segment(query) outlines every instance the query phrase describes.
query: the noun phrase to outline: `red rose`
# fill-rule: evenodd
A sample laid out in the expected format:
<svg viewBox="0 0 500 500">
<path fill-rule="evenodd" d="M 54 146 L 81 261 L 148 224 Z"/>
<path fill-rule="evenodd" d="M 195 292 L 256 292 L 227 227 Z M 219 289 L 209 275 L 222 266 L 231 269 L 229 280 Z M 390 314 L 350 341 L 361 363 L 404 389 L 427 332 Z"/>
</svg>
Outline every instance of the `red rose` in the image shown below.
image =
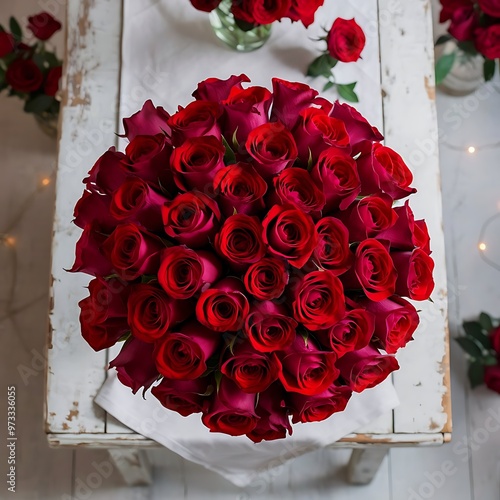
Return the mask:
<svg viewBox="0 0 500 500">
<path fill-rule="evenodd" d="M 9 54 L 14 50 L 15 42 L 13 37 L 10 33 L 4 32 L 0 32 L 0 58 L 2 58 Z"/>
<path fill-rule="evenodd" d="M 124 385 L 131 388 L 134 394 L 142 387 L 146 391 L 155 381 L 159 375 L 154 362 L 153 353 L 154 344 L 144 342 L 132 337 L 126 341 L 117 357 L 110 362 L 109 368 L 116 368 L 118 380 Z"/>
<path fill-rule="evenodd" d="M 262 211 L 265 208 L 264 197 L 267 191 L 267 184 L 251 165 L 246 163 L 236 163 L 218 171 L 214 179 L 214 189 L 218 196 L 218 203 L 224 215 L 228 217 L 233 214 L 235 210 L 239 214 L 254 215 Z"/>
<path fill-rule="evenodd" d="M 289 398 L 292 409 L 292 422 L 295 423 L 302 422 L 302 423 L 323 421 L 335 413 L 344 411 L 353 392 L 348 387 L 332 385 L 320 394 L 312 396 L 308 396 L 296 393 L 291 393 Z"/>
<path fill-rule="evenodd" d="M 202 292 L 196 306 L 196 316 L 199 322 L 207 327 L 219 332 L 236 331 L 242 328 L 245 319 L 249 313 L 249 305 L 246 297 L 243 292 L 243 286 L 239 279 L 229 277 L 224 279 L 217 283 L 211 288 Z"/>
<path fill-rule="evenodd" d="M 500 325 L 490 332 L 490 338 L 491 344 L 496 353 L 500 355 Z"/>
<path fill-rule="evenodd" d="M 430 296 L 434 288 L 434 282 L 432 274 L 434 267 L 434 262 L 430 256 L 424 251 L 420 249 L 416 249 L 412 252 L 392 252 L 391 255 L 398 274 L 396 285 L 396 294 L 406 296 L 414 300 L 427 300 Z"/>
<path fill-rule="evenodd" d="M 227 99 L 232 88 L 235 87 L 242 89 L 241 82 L 250 82 L 250 79 L 246 75 L 242 74 L 238 76 L 233 75 L 226 80 L 222 80 L 217 78 L 209 78 L 199 83 L 196 90 L 192 94 L 195 99 L 200 100 L 220 102 Z"/>
<path fill-rule="evenodd" d="M 321 153 L 317 161 L 312 170 L 312 177 L 318 185 L 322 185 L 325 198 L 325 204 L 324 211 L 327 213 L 339 208 L 344 210 L 354 201 L 361 191 L 361 184 L 355 160 L 345 152 L 334 147 L 330 147 Z"/>
<path fill-rule="evenodd" d="M 320 212 L 324 206 L 326 200 L 321 189 L 316 185 L 308 171 L 304 169 L 295 167 L 291 167 L 284 170 L 274 178 L 274 185 L 276 194 L 281 203 L 294 205 L 301 211 L 308 213 Z"/>
<path fill-rule="evenodd" d="M 297 209 L 292 206 L 283 206 L 275 205 L 268 213 L 263 222 L 263 238 L 265 243 L 269 245 L 269 252 L 273 254 L 286 259 L 293 267 L 300 268 L 304 266 L 309 259 L 318 242 L 318 236 L 313 222 L 310 216 Z"/>
<path fill-rule="evenodd" d="M 294 293 L 295 297 L 292 305 L 294 317 L 298 322 L 303 324 L 308 329 L 314 331 L 331 327 L 344 316 L 345 311 L 344 294 L 342 283 L 331 271 L 314 271 L 308 274 L 300 280 Z"/>
<path fill-rule="evenodd" d="M 367 299 L 361 299 L 359 302 L 361 306 L 374 315 L 375 323 L 374 337 L 379 343 L 381 348 L 385 350 L 388 354 L 395 354 L 399 348 L 404 347 L 410 340 L 419 323 L 419 319 L 418 314 L 414 306 L 405 300 L 397 296 L 394 296 L 379 302 L 374 302 Z"/>
<path fill-rule="evenodd" d="M 174 379 L 194 380 L 202 376 L 207 369 L 207 361 L 216 352 L 221 340 L 220 334 L 206 328 L 195 321 L 191 321 L 183 324 L 179 331 L 169 332 L 161 339 L 155 343 L 154 355 L 158 371 L 167 378 Z"/>
<path fill-rule="evenodd" d="M 62 26 L 60 22 L 56 20 L 53 16 L 46 12 L 41 13 L 34 16 L 28 17 L 28 29 L 34 34 L 36 38 L 43 41 L 47 40 L 52 37 L 54 33 L 61 29 Z"/>
<path fill-rule="evenodd" d="M 300 335 L 296 335 L 295 339 L 292 345 L 284 351 L 281 351 L 274 354 L 280 362 L 281 366 L 279 378 L 287 392 L 295 392 L 310 396 L 320 394 L 333 384 L 339 375 L 339 371 L 335 366 L 336 355 L 332 352 L 325 352 L 319 350 L 310 337 L 306 340 Z"/>
<path fill-rule="evenodd" d="M 218 229 L 221 216 L 219 208 L 216 202 L 208 196 L 198 192 L 188 192 L 177 196 L 173 201 L 166 203 L 162 208 L 162 214 L 165 232 L 179 243 L 187 245 L 191 247 L 198 248 L 205 246 L 209 241 L 213 239 Z"/>
<path fill-rule="evenodd" d="M 352 242 L 362 241 L 367 238 L 372 238 L 394 226 L 398 218 L 397 214 L 392 208 L 393 199 L 389 196 L 384 194 L 379 194 L 365 197 L 358 202 L 351 206 L 345 211 L 338 214 L 339 219 L 349 228 L 349 241 Z"/>
<path fill-rule="evenodd" d="M 220 262 L 212 252 L 202 251 L 195 251 L 183 246 L 175 246 L 165 249 L 161 256 L 158 278 L 159 283 L 169 296 L 176 299 L 187 299 L 193 297 L 199 290 L 210 285 L 215 282 L 221 277 L 222 271 Z"/>
<path fill-rule="evenodd" d="M 11 86 L 13 90 L 24 93 L 29 93 L 38 90 L 41 86 L 43 82 L 43 74 L 35 63 L 31 60 L 17 59 L 8 66 L 5 76 L 6 82 Z"/>
<path fill-rule="evenodd" d="M 388 375 L 400 367 L 395 357 L 387 355 L 380 354 L 379 351 L 371 346 L 368 346 L 363 349 L 346 353 L 343 357 L 338 360 L 336 364 L 339 369 L 342 377 L 353 391 L 360 392 L 373 387 L 379 384 L 386 379 Z"/>
<path fill-rule="evenodd" d="M 190 0 L 192 5 L 198 10 L 206 12 L 210 12 L 216 8 L 218 7 L 218 6 L 221 2 L 221 0 Z"/>
<path fill-rule="evenodd" d="M 223 376 L 221 380 L 217 394 L 212 400 L 209 410 L 203 414 L 202 419 L 203 424 L 213 432 L 219 432 L 235 436 L 247 434 L 254 430 L 259 420 L 255 410 L 256 398 L 255 394 L 242 392 L 233 381 Z"/>
<path fill-rule="evenodd" d="M 144 104 L 141 110 L 132 115 L 131 117 L 122 119 L 125 131 L 124 135 L 130 142 L 138 135 L 147 135 L 154 136 L 161 133 L 167 133 L 167 135 L 171 135 L 170 127 L 168 126 L 167 122 L 170 115 L 161 107 L 155 107 L 151 100 L 147 100 Z"/>
<path fill-rule="evenodd" d="M 256 414 L 260 417 L 255 428 L 246 436 L 256 443 L 266 440 L 268 441 L 272 440 L 285 438 L 287 433 L 292 436 L 292 427 L 289 421 L 288 413 L 285 404 L 283 387 L 278 383 L 275 383 L 262 393 L 259 394 L 258 403 L 256 409 Z"/>
<path fill-rule="evenodd" d="M 156 285 L 152 284 L 139 284 L 132 287 L 128 300 L 128 321 L 133 335 L 140 340 L 147 342 L 153 342 L 159 339 L 177 323 L 186 319 L 192 312 L 190 305 L 171 298 L 160 288 Z"/>
<path fill-rule="evenodd" d="M 361 27 L 356 23 L 354 19 L 348 20 L 337 18 L 334 22 L 327 36 L 327 46 L 329 54 L 334 58 L 345 63 L 357 61 L 360 57 L 366 42 L 366 37 Z"/>
<path fill-rule="evenodd" d="M 319 238 L 318 244 L 314 250 L 314 258 L 323 269 L 327 269 L 337 276 L 342 274 L 350 268 L 353 260 L 353 254 L 350 249 L 349 244 L 349 231 L 340 220 L 333 217 L 326 217 L 317 221 L 316 228 Z"/>
<path fill-rule="evenodd" d="M 221 135 L 221 131 L 218 122 L 218 120 L 222 113 L 222 108 L 218 103 L 209 101 L 193 101 L 184 108 L 179 108 L 178 112 L 168 118 L 167 124 L 171 127 L 173 144 L 177 146 L 181 145 L 186 139 L 214 136 L 220 143 Z"/>
<path fill-rule="evenodd" d="M 102 245 L 103 251 L 108 258 L 117 273 L 127 280 L 133 280 L 144 274 L 155 274 L 158 270 L 160 258 L 160 251 L 165 247 L 160 239 L 155 235 L 140 229 L 139 227 L 131 223 L 127 223 L 118 226 Z"/>
<path fill-rule="evenodd" d="M 266 246 L 262 239 L 262 226 L 258 217 L 237 214 L 229 217 L 224 223 L 218 234 L 215 237 L 215 248 L 218 254 L 234 265 L 238 268 L 242 266 L 254 263 L 261 260 L 266 255 Z"/>
<path fill-rule="evenodd" d="M 89 296 L 82 300 L 78 304 L 81 309 L 80 320 L 82 331 L 82 336 L 92 348 L 96 351 L 111 347 L 124 335 L 130 330 L 127 320 L 127 297 L 129 290 L 125 283 L 116 279 L 105 280 L 99 277 L 93 280 L 89 284 Z"/>
<path fill-rule="evenodd" d="M 292 165 L 296 159 L 298 153 L 294 138 L 291 133 L 287 130 L 283 124 L 276 122 L 264 124 L 252 130 L 248 135 L 245 146 L 247 151 L 255 160 L 254 166 L 258 173 L 266 179 L 278 173 L 287 167 Z"/>
<path fill-rule="evenodd" d="M 486 366 L 484 370 L 484 381 L 487 387 L 491 390 L 496 392 L 500 394 L 500 365 L 496 365 L 494 366 Z"/>
<path fill-rule="evenodd" d="M 244 330 L 253 348 L 260 352 L 272 352 L 288 348 L 293 342 L 296 335 L 295 331 L 298 324 L 294 319 L 290 317 L 287 310 L 284 306 L 276 304 L 270 301 L 253 304 L 250 313 L 246 318 Z"/>
<path fill-rule="evenodd" d="M 372 337 L 374 330 L 374 318 L 372 314 L 362 309 L 352 309 L 345 314 L 344 318 L 327 330 L 320 331 L 316 334 L 319 341 L 325 346 L 329 348 L 340 358 L 348 352 L 362 349 L 368 345 Z"/>
<path fill-rule="evenodd" d="M 49 70 L 47 74 L 44 86 L 44 93 L 49 96 L 55 96 L 59 89 L 59 82 L 61 78 L 62 74 L 62 66 L 57 66 L 59 67 L 54 67 Z"/>
<path fill-rule="evenodd" d="M 265 353 L 260 352 L 254 349 L 248 341 L 237 339 L 234 346 L 226 351 L 227 355 L 221 365 L 221 373 L 234 381 L 243 392 L 260 393 L 267 389 L 271 384 L 277 380 L 279 369 L 276 359 Z"/>
<path fill-rule="evenodd" d="M 244 279 L 244 283 L 247 291 L 257 299 L 264 301 L 278 298 L 282 295 L 289 280 L 289 276 L 287 271 L 285 262 L 280 259 L 276 259 L 272 257 L 267 257 L 251 265 L 245 274 Z"/>
<path fill-rule="evenodd" d="M 475 37 L 474 43 L 477 50 L 479 52 L 486 58 L 493 60 L 500 58 L 500 24 L 496 24 L 485 28 L 477 28 L 474 33 Z"/>
<path fill-rule="evenodd" d="M 463 6 L 471 6 L 474 0 L 440 0 L 442 8 L 440 14 L 439 23 L 443 23 L 451 18 L 453 13 L 459 8 Z"/>
<path fill-rule="evenodd" d="M 87 224 L 99 223 L 100 227 L 103 232 L 110 233 L 117 226 L 117 220 L 111 215 L 110 211 L 111 197 L 108 195 L 102 195 L 95 192 L 90 192 L 85 190 L 75 206 L 73 223 L 83 229 Z"/>
<path fill-rule="evenodd" d="M 491 16 L 496 18 L 500 18 L 500 1 L 498 0 L 479 0 L 479 7 L 480 7 L 482 11 Z"/>
<path fill-rule="evenodd" d="M 310 26 L 314 21 L 314 16 L 318 8 L 324 4 L 324 0 L 293 0 L 289 11 L 287 15 L 293 21 L 301 21 L 306 28 Z"/>
<path fill-rule="evenodd" d="M 225 149 L 220 140 L 213 136 L 208 136 L 204 137 L 199 137 L 189 138 L 179 147 L 174 150 L 170 160 L 175 182 L 181 191 L 187 191 L 191 189 L 195 189 L 208 194 L 213 191 L 213 180 L 218 171 L 225 167 L 224 160 Z"/>
<path fill-rule="evenodd" d="M 356 249 L 353 271 L 343 275 L 344 287 L 348 289 L 355 289 L 361 287 L 369 299 L 375 301 L 380 301 L 385 299 L 394 294 L 396 290 L 397 273 L 392 259 L 386 246 L 381 242 L 375 239 L 366 239 Z"/>
<path fill-rule="evenodd" d="M 286 16 L 291 4 L 291 0 L 242 0 L 237 3 L 233 3 L 231 10 L 235 18 L 250 23 L 263 25 L 270 24 Z"/>
<path fill-rule="evenodd" d="M 460 7 L 452 14 L 451 21 L 448 32 L 459 41 L 467 41 L 473 38 L 474 31 L 479 24 L 479 20 L 473 6 L 472 5 L 467 7 Z"/>
<path fill-rule="evenodd" d="M 116 151 L 113 146 L 101 156 L 96 162 L 90 171 L 88 177 L 84 179 L 87 189 L 101 193 L 111 194 L 120 187 L 127 177 L 127 174 L 123 168 L 122 162 L 125 158 L 124 154 Z"/>
<path fill-rule="evenodd" d="M 161 207 L 169 200 L 154 190 L 149 184 L 139 177 L 130 177 L 114 192 L 109 209 L 110 213 L 114 219 L 122 222 L 124 221 L 136 223 L 152 231 L 159 231 L 163 228 L 163 224 L 161 214 Z"/>
<path fill-rule="evenodd" d="M 193 380 L 175 380 L 163 378 L 160 384 L 151 389 L 152 395 L 156 397 L 164 407 L 176 412 L 185 417 L 195 413 L 199 413 L 205 411 L 208 407 L 209 401 L 208 397 L 209 383 L 209 377 L 204 377 Z"/>
</svg>

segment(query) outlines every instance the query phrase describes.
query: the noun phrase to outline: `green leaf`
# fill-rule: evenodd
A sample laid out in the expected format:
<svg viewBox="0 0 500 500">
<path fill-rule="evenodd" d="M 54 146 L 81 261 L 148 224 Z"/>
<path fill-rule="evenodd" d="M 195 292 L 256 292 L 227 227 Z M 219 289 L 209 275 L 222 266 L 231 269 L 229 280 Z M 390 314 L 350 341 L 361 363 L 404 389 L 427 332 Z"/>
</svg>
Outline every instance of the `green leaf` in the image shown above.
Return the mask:
<svg viewBox="0 0 500 500">
<path fill-rule="evenodd" d="M 484 332 L 482 327 L 480 323 L 473 321 L 471 322 L 464 322 L 463 325 L 464 330 L 467 336 L 479 342 L 484 348 L 488 350 L 491 348 L 489 339 Z"/>
<path fill-rule="evenodd" d="M 337 64 L 337 60 L 332 57 L 326 52 L 315 59 L 309 66 L 306 74 L 313 77 L 322 76 L 328 78 L 330 77 L 332 68 Z"/>
<path fill-rule="evenodd" d="M 46 59 L 43 54 L 39 53 L 35 53 L 32 57 L 33 61 L 42 72 L 47 69 L 48 64 L 48 62 L 46 66 Z"/>
<path fill-rule="evenodd" d="M 55 97 L 45 95 L 41 94 L 27 101 L 24 107 L 24 111 L 28 113 L 33 113 L 37 114 L 48 110 L 51 106 Z"/>
<path fill-rule="evenodd" d="M 1 23 L 0 25 L 0 32 L 6 32 L 6 31 L 3 25 Z"/>
<path fill-rule="evenodd" d="M 492 79 L 495 73 L 495 69 L 496 65 L 494 60 L 486 59 L 484 60 L 483 71 L 485 81 L 488 81 Z"/>
<path fill-rule="evenodd" d="M 483 312 L 482 311 L 479 317 L 479 322 L 483 329 L 485 329 L 489 334 L 493 329 L 494 328 L 492 319 L 489 314 Z"/>
<path fill-rule="evenodd" d="M 336 87 L 339 94 L 343 99 L 349 102 L 359 102 L 358 96 L 357 95 L 354 90 L 355 86 L 356 86 L 356 82 L 354 82 L 350 84 L 337 84 Z"/>
<path fill-rule="evenodd" d="M 330 80 L 324 85 L 323 90 L 324 91 L 326 91 L 333 87 L 334 87 L 335 84 L 336 83 Z"/>
<path fill-rule="evenodd" d="M 256 27 L 257 25 L 258 24 L 252 23 L 250 23 L 246 21 L 244 21 L 240 19 L 235 18 L 235 23 L 242 31 L 246 32 L 250 31 Z"/>
<path fill-rule="evenodd" d="M 443 44 L 452 39 L 452 36 L 448 34 L 444 34 L 439 37 L 438 38 L 435 43 L 436 46 Z"/>
<path fill-rule="evenodd" d="M 468 376 L 472 389 L 484 383 L 484 367 L 479 361 L 475 361 L 469 365 L 468 372 Z"/>
<path fill-rule="evenodd" d="M 228 165 L 236 163 L 236 156 L 234 152 L 225 138 L 226 137 L 222 137 L 222 141 L 225 148 L 224 162 L 227 166 Z"/>
<path fill-rule="evenodd" d="M 216 384 L 216 392 L 218 393 L 219 391 L 220 385 L 222 378 L 222 374 L 220 371 L 216 371 L 214 375 L 214 377 Z"/>
<path fill-rule="evenodd" d="M 435 72 L 436 85 L 439 85 L 449 73 L 455 61 L 456 57 L 456 52 L 452 52 L 452 53 L 444 55 L 439 58 L 436 63 Z"/>
<path fill-rule="evenodd" d="M 474 359 L 481 359 L 483 356 L 483 351 L 475 341 L 468 337 L 456 337 L 455 340 L 466 353 Z"/>
<path fill-rule="evenodd" d="M 484 357 L 481 361 L 484 366 L 495 366 L 498 364 L 498 360 L 496 356 L 492 355 L 487 355 L 489 356 Z"/>
<path fill-rule="evenodd" d="M 464 41 L 458 42 L 457 46 L 460 49 L 468 55 L 473 56 L 477 54 L 477 50 L 476 50 L 474 42 L 469 40 L 470 41 Z"/>
<path fill-rule="evenodd" d="M 239 145 L 237 138 L 238 126 L 237 126 L 233 134 L 232 138 L 232 142 L 234 150 L 238 151 L 240 146 Z"/>
<path fill-rule="evenodd" d="M 22 38 L 22 30 L 19 24 L 15 18 L 14 17 L 10 17 L 9 24 L 10 30 L 12 34 L 17 40 L 21 40 Z"/>
<path fill-rule="evenodd" d="M 141 283 L 144 284 L 151 283 L 149 282 L 157 280 L 157 275 L 142 275 L 141 278 Z"/>
</svg>

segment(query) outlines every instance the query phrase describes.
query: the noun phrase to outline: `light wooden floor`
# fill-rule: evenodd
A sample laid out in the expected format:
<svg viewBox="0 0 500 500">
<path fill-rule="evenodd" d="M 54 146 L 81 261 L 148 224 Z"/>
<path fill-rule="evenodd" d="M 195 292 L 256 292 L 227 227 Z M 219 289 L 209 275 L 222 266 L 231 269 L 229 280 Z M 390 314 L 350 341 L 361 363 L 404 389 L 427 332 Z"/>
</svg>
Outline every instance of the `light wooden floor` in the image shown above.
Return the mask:
<svg viewBox="0 0 500 500">
<path fill-rule="evenodd" d="M 47 327 L 49 256 L 53 202 L 53 184 L 39 190 L 40 180 L 53 172 L 55 159 L 55 144 L 38 131 L 32 118 L 21 113 L 21 102 L 1 96 L 0 101 L 0 233 L 7 232 L 16 239 L 14 248 L 0 247 L 0 379 L 5 390 L 8 385 L 17 385 L 18 421 L 18 455 L 17 496 L 9 496 L 4 481 L 0 487 L 0 498 L 60 500 L 221 499 L 267 499 L 416 500 L 432 498 L 438 500 L 500 500 L 500 397 L 484 390 L 469 391 L 466 384 L 464 362 L 457 347 L 452 344 L 452 388 L 454 427 L 453 442 L 440 448 L 393 450 L 374 482 L 366 487 L 351 487 L 345 484 L 345 467 L 349 452 L 326 451 L 300 458 L 264 481 L 241 490 L 200 467 L 189 463 L 166 451 L 151 453 L 150 458 L 156 466 L 154 483 L 151 488 L 126 489 L 115 471 L 109 469 L 106 452 L 83 450 L 50 450 L 46 444 L 43 429 L 43 349 Z M 473 156 L 465 152 L 465 146 L 488 144 L 500 141 L 500 83 L 497 79 L 496 87 L 467 98 L 454 98 L 438 95 L 438 109 L 441 132 L 442 186 L 445 203 L 445 232 L 447 240 L 451 335 L 457 335 L 459 323 L 483 310 L 500 317 L 500 217 L 490 225 L 485 235 L 489 255 L 498 268 L 487 265 L 478 255 L 477 242 L 484 222 L 500 210 L 500 147 L 477 151 Z M 58 2 L 1 0 L 0 22 L 4 23 L 12 12 L 20 17 Z M 0 437 L 5 438 L 6 396 L 0 398 Z M 415 145 L 423 151 L 436 145 Z M 1 473 L 6 474 L 6 464 L 2 457 Z"/>
</svg>

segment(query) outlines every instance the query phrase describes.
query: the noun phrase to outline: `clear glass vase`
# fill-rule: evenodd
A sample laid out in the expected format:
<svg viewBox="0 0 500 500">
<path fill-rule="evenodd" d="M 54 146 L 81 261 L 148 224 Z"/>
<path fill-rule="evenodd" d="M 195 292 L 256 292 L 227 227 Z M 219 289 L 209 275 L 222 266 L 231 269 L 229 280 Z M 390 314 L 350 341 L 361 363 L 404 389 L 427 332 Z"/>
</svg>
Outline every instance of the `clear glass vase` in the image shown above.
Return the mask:
<svg viewBox="0 0 500 500">
<path fill-rule="evenodd" d="M 217 37 L 232 49 L 243 52 L 253 51 L 261 47 L 268 39 L 271 33 L 272 25 L 258 25 L 247 30 L 242 28 L 231 13 L 232 0 L 222 0 L 218 7 L 211 12 L 209 17 L 211 25 Z"/>
<path fill-rule="evenodd" d="M 58 133 L 58 115 L 51 114 L 47 113 L 40 114 L 35 114 L 34 117 L 37 124 L 42 131 L 47 135 L 52 138 L 56 138 Z"/>
</svg>

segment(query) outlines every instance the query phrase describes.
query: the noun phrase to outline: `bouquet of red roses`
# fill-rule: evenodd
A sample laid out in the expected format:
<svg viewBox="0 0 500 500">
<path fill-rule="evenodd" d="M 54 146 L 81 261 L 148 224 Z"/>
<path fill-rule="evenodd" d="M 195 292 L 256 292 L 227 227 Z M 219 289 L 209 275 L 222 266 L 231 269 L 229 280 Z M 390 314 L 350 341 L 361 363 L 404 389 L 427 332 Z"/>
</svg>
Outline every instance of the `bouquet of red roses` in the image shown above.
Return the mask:
<svg viewBox="0 0 500 500">
<path fill-rule="evenodd" d="M 314 15 L 318 8 L 323 5 L 324 0 L 274 0 L 269 2 L 261 0 L 190 0 L 193 6 L 197 9 L 202 11 L 209 12 L 217 8 L 222 1 L 229 1 L 231 4 L 231 11 L 240 27 L 249 29 L 257 25 L 267 25 L 287 17 L 293 21 L 300 21 L 307 27 L 314 22 Z"/>
<path fill-rule="evenodd" d="M 447 34 L 439 38 L 437 44 L 444 43 L 452 39 L 456 39 L 458 48 L 463 51 L 466 55 L 473 56 L 480 54 L 484 57 L 484 75 L 486 82 L 494 76 L 496 66 L 495 61 L 500 58 L 500 0 L 440 0 L 442 7 L 440 15 L 440 22 L 450 21 Z M 457 50 L 442 56 L 438 59 L 436 66 L 436 79 L 439 84 L 450 71 L 457 57 Z"/>
<path fill-rule="evenodd" d="M 408 202 L 393 204 L 413 193 L 411 173 L 399 154 L 380 143 L 383 136 L 349 105 L 329 102 L 305 84 L 273 79 L 273 92 L 258 86 L 243 87 L 248 78 L 242 75 L 223 80 L 212 78 L 200 83 L 193 95 L 197 99 L 172 115 L 148 101 L 138 113 L 124 120 L 125 136 L 129 142 L 123 153 L 112 148 L 102 155 L 84 180 L 85 190 L 75 209 L 75 224 L 83 229 L 72 271 L 95 275 L 89 286 L 90 296 L 80 302 L 82 335 L 96 351 L 124 341 L 120 354 L 109 364 L 117 370 L 120 381 L 135 391 L 153 386 L 152 393 L 166 407 L 184 416 L 201 411 L 203 423 L 212 431 L 247 436 L 255 442 L 286 437 L 292 423 L 320 421 L 344 409 L 353 391 L 360 392 L 378 384 L 399 366 L 393 354 L 411 340 L 420 319 L 414 306 L 402 297 L 426 301 L 434 287 L 428 234 L 424 220 L 416 220 Z"/>
</svg>

